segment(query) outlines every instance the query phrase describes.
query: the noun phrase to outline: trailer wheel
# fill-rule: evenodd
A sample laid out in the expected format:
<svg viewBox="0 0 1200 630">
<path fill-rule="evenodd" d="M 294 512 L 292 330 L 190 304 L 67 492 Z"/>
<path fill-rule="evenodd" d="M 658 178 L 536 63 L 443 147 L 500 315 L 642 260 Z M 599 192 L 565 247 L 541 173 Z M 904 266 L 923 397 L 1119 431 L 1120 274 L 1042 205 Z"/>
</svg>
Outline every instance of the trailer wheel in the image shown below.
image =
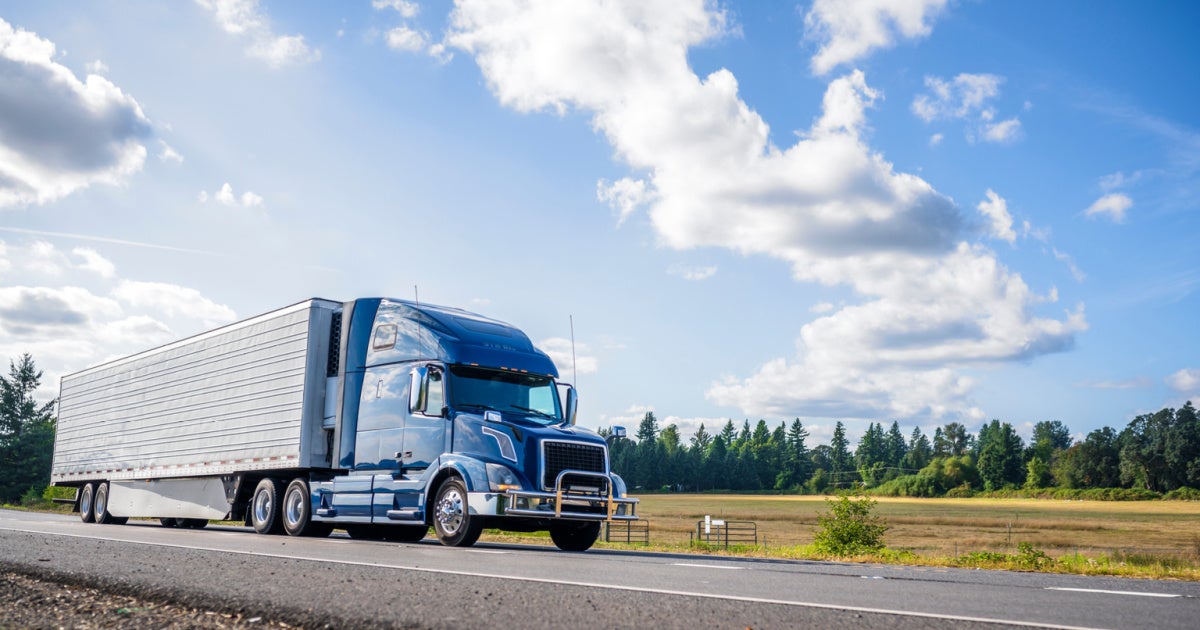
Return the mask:
<svg viewBox="0 0 1200 630">
<path fill-rule="evenodd" d="M 283 528 L 289 535 L 296 536 L 321 537 L 327 536 L 332 530 L 332 525 L 325 523 L 312 521 L 311 499 L 308 482 L 301 478 L 296 478 L 288 485 L 283 497 L 282 512 Z"/>
<path fill-rule="evenodd" d="M 250 513 L 252 525 L 256 532 L 262 534 L 278 534 L 283 532 L 280 505 L 280 500 L 282 493 L 282 484 L 278 479 L 266 478 L 259 482 L 252 496 Z"/>
<path fill-rule="evenodd" d="M 566 551 L 585 551 L 593 546 L 600 533 L 600 521 L 555 521 L 550 524 L 549 532 L 552 540 L 559 549 Z"/>
<path fill-rule="evenodd" d="M 159 519 L 162 526 L 168 528 L 174 528 L 179 527 L 179 519 L 171 517 L 163 517 Z"/>
<path fill-rule="evenodd" d="M 93 502 L 94 522 L 101 524 L 123 524 L 127 522 L 127 518 L 115 517 L 108 511 L 109 486 L 109 482 L 101 482 L 95 489 Z"/>
<path fill-rule="evenodd" d="M 95 490 L 92 483 L 86 483 L 80 491 L 79 506 L 80 516 L 83 523 L 90 523 L 94 522 L 95 516 L 93 500 Z"/>
<path fill-rule="evenodd" d="M 441 543 L 448 546 L 471 546 L 477 541 L 482 532 L 483 522 L 481 518 L 470 516 L 468 506 L 467 493 L 464 483 L 456 477 L 450 477 L 439 487 L 434 505 L 434 526 Z"/>
<path fill-rule="evenodd" d="M 201 529 L 206 527 L 209 522 L 207 519 L 195 518 L 181 518 L 177 520 L 177 526 L 186 529 Z"/>
</svg>

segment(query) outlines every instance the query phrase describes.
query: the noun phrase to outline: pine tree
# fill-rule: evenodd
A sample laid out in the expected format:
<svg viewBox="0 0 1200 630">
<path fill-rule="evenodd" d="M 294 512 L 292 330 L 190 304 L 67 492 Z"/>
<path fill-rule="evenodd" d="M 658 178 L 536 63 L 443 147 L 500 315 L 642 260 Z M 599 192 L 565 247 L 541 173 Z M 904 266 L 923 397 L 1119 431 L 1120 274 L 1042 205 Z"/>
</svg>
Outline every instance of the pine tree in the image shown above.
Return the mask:
<svg viewBox="0 0 1200 630">
<path fill-rule="evenodd" d="M 56 400 L 39 405 L 32 396 L 40 384 L 42 372 L 38 371 L 30 354 L 23 354 L 18 362 L 10 361 L 10 377 L 0 376 L 0 472 L 0 501 L 14 502 L 29 490 L 41 488 L 49 484 L 55 428 L 53 411 Z"/>
</svg>

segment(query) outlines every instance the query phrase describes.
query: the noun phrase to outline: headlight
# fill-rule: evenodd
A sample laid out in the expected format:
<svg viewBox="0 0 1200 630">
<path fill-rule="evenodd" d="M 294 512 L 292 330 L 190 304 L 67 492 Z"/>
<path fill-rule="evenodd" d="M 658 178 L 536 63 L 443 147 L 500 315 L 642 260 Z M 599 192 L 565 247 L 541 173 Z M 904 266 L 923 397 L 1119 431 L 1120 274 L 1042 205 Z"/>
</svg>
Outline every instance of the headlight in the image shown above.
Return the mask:
<svg viewBox="0 0 1200 630">
<path fill-rule="evenodd" d="M 486 467 L 490 490 L 494 492 L 504 492 L 510 490 L 520 490 L 522 487 L 514 472 L 506 466 L 498 464 L 486 463 Z"/>
</svg>

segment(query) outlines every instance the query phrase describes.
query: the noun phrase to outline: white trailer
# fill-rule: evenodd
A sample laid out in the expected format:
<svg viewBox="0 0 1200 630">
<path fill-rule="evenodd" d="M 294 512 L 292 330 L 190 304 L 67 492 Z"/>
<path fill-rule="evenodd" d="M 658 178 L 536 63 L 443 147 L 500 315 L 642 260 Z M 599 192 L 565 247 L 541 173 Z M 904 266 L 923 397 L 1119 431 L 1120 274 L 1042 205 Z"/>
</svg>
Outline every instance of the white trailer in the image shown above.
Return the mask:
<svg viewBox="0 0 1200 630">
<path fill-rule="evenodd" d="M 313 299 L 64 377 L 62 383 L 51 482 L 79 487 L 81 512 L 103 522 L 121 521 L 131 516 L 173 515 L 189 524 L 228 517 L 244 473 L 289 469 L 329 468 L 331 430 L 322 427 L 326 409 L 327 369 L 334 313 L 342 308 L 341 302 Z"/>
</svg>

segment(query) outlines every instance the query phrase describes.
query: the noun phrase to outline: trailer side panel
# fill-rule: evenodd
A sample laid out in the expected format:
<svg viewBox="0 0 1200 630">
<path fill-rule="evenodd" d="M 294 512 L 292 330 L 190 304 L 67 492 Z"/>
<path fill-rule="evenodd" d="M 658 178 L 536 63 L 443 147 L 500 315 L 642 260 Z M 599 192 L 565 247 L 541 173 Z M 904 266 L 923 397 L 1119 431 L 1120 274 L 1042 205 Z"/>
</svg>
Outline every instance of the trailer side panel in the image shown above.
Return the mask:
<svg viewBox="0 0 1200 630">
<path fill-rule="evenodd" d="M 264 469 L 326 467 L 328 456 L 321 426 L 331 315 L 341 304 L 324 300 L 311 300 L 62 378 L 58 424 L 52 473 L 54 483 L 80 482 L 95 479 L 146 479 L 195 476 Z"/>
</svg>

